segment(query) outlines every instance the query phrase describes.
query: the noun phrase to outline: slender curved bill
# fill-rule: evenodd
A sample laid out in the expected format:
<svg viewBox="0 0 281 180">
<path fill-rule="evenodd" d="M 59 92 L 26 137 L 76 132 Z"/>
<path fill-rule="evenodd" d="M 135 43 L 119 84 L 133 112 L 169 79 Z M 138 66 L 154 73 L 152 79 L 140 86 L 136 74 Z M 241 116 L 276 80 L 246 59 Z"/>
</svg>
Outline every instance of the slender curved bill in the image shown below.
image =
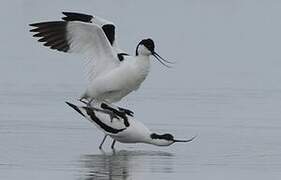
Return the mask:
<svg viewBox="0 0 281 180">
<path fill-rule="evenodd" d="M 168 61 L 161 57 L 158 53 L 154 52 L 151 54 L 163 65 L 169 68 L 173 67 L 167 64 L 175 64 L 175 62 Z"/>
<path fill-rule="evenodd" d="M 191 139 L 183 140 L 177 140 L 175 139 L 172 141 L 177 142 L 190 142 L 194 140 L 197 136 L 192 137 Z"/>
</svg>

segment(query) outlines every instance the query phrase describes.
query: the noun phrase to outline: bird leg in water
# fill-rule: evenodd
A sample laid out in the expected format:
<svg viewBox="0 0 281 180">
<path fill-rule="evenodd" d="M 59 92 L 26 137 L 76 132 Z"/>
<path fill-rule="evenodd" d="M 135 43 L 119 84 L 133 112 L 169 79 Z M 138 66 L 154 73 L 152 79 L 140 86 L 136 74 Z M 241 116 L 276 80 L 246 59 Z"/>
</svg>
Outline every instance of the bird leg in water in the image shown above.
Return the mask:
<svg viewBox="0 0 281 180">
<path fill-rule="evenodd" d="M 116 142 L 116 140 L 113 140 L 111 147 L 111 149 L 114 149 L 114 146 Z"/>
<path fill-rule="evenodd" d="M 108 135 L 105 135 L 100 145 L 99 144 L 99 149 L 102 149 L 102 146 L 106 139 Z"/>
</svg>

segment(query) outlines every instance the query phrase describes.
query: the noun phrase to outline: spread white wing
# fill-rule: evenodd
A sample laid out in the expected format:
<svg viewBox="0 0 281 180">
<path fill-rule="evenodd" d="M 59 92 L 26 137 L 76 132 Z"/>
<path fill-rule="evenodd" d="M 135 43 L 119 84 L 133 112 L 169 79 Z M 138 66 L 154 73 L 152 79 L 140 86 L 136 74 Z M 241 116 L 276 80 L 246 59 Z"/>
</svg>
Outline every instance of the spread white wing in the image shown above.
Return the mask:
<svg viewBox="0 0 281 180">
<path fill-rule="evenodd" d="M 73 21 L 68 23 L 67 28 L 67 39 L 70 45 L 69 52 L 80 53 L 84 54 L 89 60 L 89 76 L 90 80 L 116 67 L 120 63 L 117 58 L 117 54 L 112 47 L 106 37 L 102 29 L 98 26 L 94 24 L 88 24 L 81 22 L 77 22 Z"/>
<path fill-rule="evenodd" d="M 113 46 L 115 39 L 115 27 L 113 24 L 106 21 L 100 18 L 93 18 L 93 16 L 76 13 L 69 13 L 65 12 L 66 17 L 63 18 L 64 21 L 59 21 L 45 22 L 30 24 L 31 26 L 36 27 L 30 31 L 33 32 L 37 32 L 33 37 L 42 37 L 37 41 L 41 42 L 45 42 L 44 45 L 56 50 L 71 53 L 77 53 L 82 54 L 88 58 L 89 62 L 89 79 L 91 80 L 100 75 L 118 66 L 120 62 L 118 59 L 116 47 Z M 95 20 L 95 24 L 91 22 Z"/>
</svg>

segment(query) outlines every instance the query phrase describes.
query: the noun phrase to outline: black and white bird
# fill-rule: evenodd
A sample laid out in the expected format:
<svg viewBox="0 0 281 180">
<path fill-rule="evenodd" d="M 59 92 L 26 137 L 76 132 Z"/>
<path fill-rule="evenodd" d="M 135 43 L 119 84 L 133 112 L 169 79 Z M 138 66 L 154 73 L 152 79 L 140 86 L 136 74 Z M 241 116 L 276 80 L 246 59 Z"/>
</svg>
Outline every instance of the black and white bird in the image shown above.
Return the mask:
<svg viewBox="0 0 281 180">
<path fill-rule="evenodd" d="M 92 123 L 96 125 L 96 127 L 105 133 L 105 135 L 99 147 L 101 149 L 104 142 L 107 136 L 110 136 L 113 140 L 111 147 L 113 150 L 116 141 L 123 143 L 143 143 L 150 144 L 158 146 L 168 146 L 174 143 L 179 142 L 190 142 L 196 137 L 186 140 L 181 140 L 175 139 L 173 135 L 167 133 L 165 134 L 160 134 L 152 132 L 142 123 L 134 118 L 128 116 L 126 119 L 115 117 L 112 119 L 111 115 L 106 113 L 104 108 L 101 107 L 102 104 L 98 106 L 88 107 L 90 106 L 81 106 L 79 107 L 66 101 L 67 104 Z"/>
<path fill-rule="evenodd" d="M 61 21 L 53 21 L 30 24 L 34 29 L 29 31 L 37 33 L 32 36 L 36 37 L 40 37 L 39 42 L 44 42 L 44 46 L 46 46 L 59 51 L 70 53 L 80 53 L 86 56 L 90 63 L 88 72 L 89 76 L 89 84 L 85 91 L 81 96 L 80 100 L 86 99 L 89 104 L 94 100 L 98 102 L 104 101 L 110 103 L 119 101 L 131 92 L 138 89 L 149 73 L 150 65 L 150 61 L 149 56 L 152 55 L 162 64 L 168 67 L 171 67 L 166 63 L 174 63 L 165 60 L 160 55 L 155 52 L 155 46 L 153 40 L 149 38 L 141 40 L 137 45 L 135 55 L 131 56 L 118 48 L 116 41 L 115 25 L 112 23 L 99 17 L 85 14 L 69 12 L 63 12 L 64 16 Z"/>
</svg>

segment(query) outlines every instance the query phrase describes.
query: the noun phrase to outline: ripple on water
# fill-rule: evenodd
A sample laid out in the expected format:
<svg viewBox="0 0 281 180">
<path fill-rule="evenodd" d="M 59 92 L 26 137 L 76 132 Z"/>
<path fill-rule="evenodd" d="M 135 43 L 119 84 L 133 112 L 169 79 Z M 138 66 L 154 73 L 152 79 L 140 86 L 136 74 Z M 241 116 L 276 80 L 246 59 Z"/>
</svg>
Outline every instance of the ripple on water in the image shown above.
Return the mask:
<svg viewBox="0 0 281 180">
<path fill-rule="evenodd" d="M 174 155 L 171 153 L 160 151 L 134 151 L 122 150 L 120 151 L 114 151 L 110 153 L 106 153 L 104 152 L 100 154 L 87 154 L 81 156 L 81 164 L 83 171 L 83 176 L 90 178 L 97 179 L 126 179 L 129 177 L 133 177 L 137 174 L 162 173 L 160 174 L 173 173 L 173 166 L 170 165 L 174 158 Z"/>
</svg>

